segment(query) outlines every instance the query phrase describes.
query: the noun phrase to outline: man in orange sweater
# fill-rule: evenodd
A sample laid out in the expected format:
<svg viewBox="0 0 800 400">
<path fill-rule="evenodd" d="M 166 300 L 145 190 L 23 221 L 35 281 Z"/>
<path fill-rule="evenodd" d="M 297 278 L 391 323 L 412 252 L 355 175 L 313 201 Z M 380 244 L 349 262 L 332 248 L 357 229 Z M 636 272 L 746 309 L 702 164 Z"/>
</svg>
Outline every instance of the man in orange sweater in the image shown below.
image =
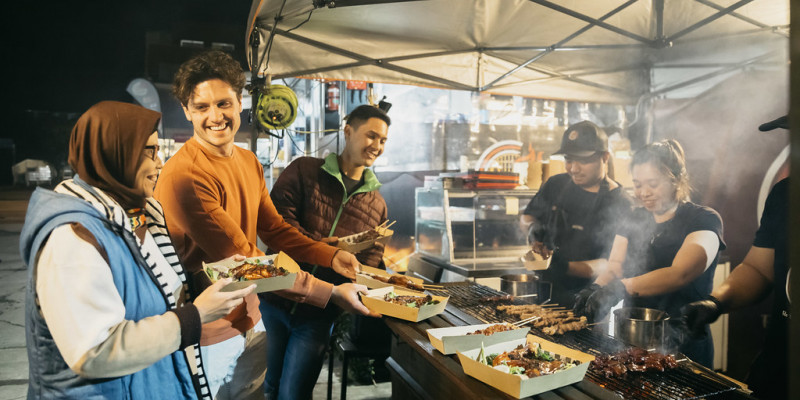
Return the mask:
<svg viewBox="0 0 800 400">
<path fill-rule="evenodd" d="M 196 56 L 181 66 L 174 79 L 173 92 L 182 104 L 186 117 L 193 125 L 194 135 L 164 166 L 154 193 L 168 215 L 167 226 L 176 249 L 191 277 L 192 290 L 199 292 L 211 283 L 202 269 L 202 262 L 222 259 L 232 255 L 259 256 L 265 254 L 255 246 L 258 236 L 272 249 L 283 252 L 300 261 L 327 266 L 353 280 L 360 265 L 352 254 L 310 239 L 285 222 L 277 212 L 268 194 L 262 168 L 255 155 L 234 145 L 234 137 L 240 126 L 241 94 L 246 80 L 240 64 L 227 54 L 219 51 L 210 51 Z M 203 326 L 200 340 L 202 356 L 213 397 L 220 399 L 262 398 L 266 363 L 265 355 L 266 336 L 258 307 L 259 303 L 256 294 L 250 294 L 241 305 L 224 318 Z M 324 308 L 329 300 L 347 311 L 366 315 L 370 312 L 360 302 L 357 292 L 366 292 L 366 287 L 350 283 L 334 286 L 305 273 L 299 273 L 294 288 L 278 293 L 290 299 Z"/>
</svg>

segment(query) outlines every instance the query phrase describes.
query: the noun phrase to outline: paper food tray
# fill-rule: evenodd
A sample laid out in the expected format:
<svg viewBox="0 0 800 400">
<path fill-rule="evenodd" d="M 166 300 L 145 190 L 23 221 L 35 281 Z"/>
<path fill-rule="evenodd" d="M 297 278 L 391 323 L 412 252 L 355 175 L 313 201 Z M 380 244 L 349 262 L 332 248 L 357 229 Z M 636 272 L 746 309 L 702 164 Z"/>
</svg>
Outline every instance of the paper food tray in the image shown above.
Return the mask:
<svg viewBox="0 0 800 400">
<path fill-rule="evenodd" d="M 473 349 L 480 348 L 481 344 L 488 346 L 496 344 L 525 338 L 529 329 L 525 327 L 503 332 L 499 332 L 489 335 L 468 335 L 468 333 L 487 328 L 497 324 L 482 324 L 478 325 L 472 325 L 455 327 L 428 329 L 427 332 L 431 344 L 438 350 L 445 355 L 454 354 L 460 351 L 465 351 Z"/>
<path fill-rule="evenodd" d="M 284 276 L 265 278 L 256 280 L 234 281 L 223 288 L 222 291 L 233 291 L 247 287 L 252 284 L 256 284 L 255 292 L 260 293 L 293 288 L 297 274 L 300 270 L 298 264 L 285 253 L 281 252 L 276 255 L 263 256 L 247 258 L 246 261 L 263 261 L 272 259 L 275 266 L 285 268 L 290 273 Z M 225 272 L 234 267 L 240 265 L 242 261 L 227 260 L 214 263 L 203 263 L 204 270 L 213 283 L 218 279 L 214 271 Z"/>
<path fill-rule="evenodd" d="M 387 243 L 393 234 L 393 230 L 380 227 L 376 227 L 375 229 L 381 236 L 371 240 L 356 242 L 360 236 L 369 231 L 367 231 L 339 238 L 337 245 L 337 247 L 354 254 L 369 248 L 372 247 L 375 242 L 379 242 L 385 244 Z"/>
<path fill-rule="evenodd" d="M 449 297 L 435 296 L 431 296 L 435 300 L 439 300 L 439 303 L 434 305 L 426 305 L 419 307 L 409 307 L 384 301 L 383 298 L 386 294 L 393 291 L 398 295 L 420 296 L 419 292 L 394 287 L 391 286 L 368 291 L 366 295 L 362 295 L 361 299 L 364 305 L 372 311 L 383 315 L 414 322 L 418 322 L 439 314 L 443 312 Z"/>
<path fill-rule="evenodd" d="M 515 375 L 497 370 L 490 366 L 481 363 L 475 360 L 480 352 L 480 348 L 458 353 L 459 360 L 463 368 L 465 374 L 477 379 L 505 393 L 517 398 L 528 397 L 582 381 L 590 363 L 595 357 L 585 353 L 565 347 L 529 334 L 527 341 L 539 343 L 542 349 L 564 359 L 568 358 L 582 363 L 567 370 L 548 375 L 523 379 L 522 375 Z M 515 349 L 518 345 L 526 343 L 526 338 L 484 347 L 484 353 L 488 355 L 494 353 L 501 353 Z"/>
<path fill-rule="evenodd" d="M 366 276 L 360 274 L 356 274 L 356 283 L 364 285 L 371 289 L 387 287 L 398 287 L 407 290 L 414 290 L 403 286 L 397 286 Z M 377 275 L 389 277 L 393 275 L 386 272 L 388 271 L 362 265 L 361 271 Z M 415 283 L 421 284 L 425 283 L 422 279 L 413 277 L 405 276 L 411 281 Z"/>
</svg>

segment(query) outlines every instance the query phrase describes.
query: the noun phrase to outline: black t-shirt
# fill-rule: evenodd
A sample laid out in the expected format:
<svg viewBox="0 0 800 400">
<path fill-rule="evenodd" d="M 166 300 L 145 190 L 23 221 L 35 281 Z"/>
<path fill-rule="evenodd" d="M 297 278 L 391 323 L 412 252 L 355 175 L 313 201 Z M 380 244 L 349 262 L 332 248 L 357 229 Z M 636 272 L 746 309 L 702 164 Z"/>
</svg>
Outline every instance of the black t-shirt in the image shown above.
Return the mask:
<svg viewBox="0 0 800 400">
<path fill-rule="evenodd" d="M 775 298 L 773 311 L 779 319 L 789 319 L 790 306 L 787 295 L 787 279 L 790 268 L 788 262 L 788 240 L 787 223 L 789 219 L 788 207 L 789 201 L 789 179 L 787 178 L 775 184 L 767 198 L 759 227 L 752 246 L 775 249 L 774 266 L 774 282 Z"/>
<path fill-rule="evenodd" d="M 774 280 L 773 284 L 774 294 L 773 306 L 766 333 L 764 350 L 753 365 L 747 382 L 759 398 L 786 398 L 788 378 L 787 368 L 789 327 L 790 323 L 790 305 L 787 293 L 787 282 L 790 270 L 788 259 L 789 177 L 776 183 L 768 195 L 753 246 L 757 247 L 774 249 Z"/>
<path fill-rule="evenodd" d="M 363 173 L 361 179 L 357 180 L 352 179 L 348 177 L 341 171 L 342 180 L 345 186 L 346 192 L 348 196 L 357 190 L 364 182 Z"/>
<path fill-rule="evenodd" d="M 623 265 L 623 277 L 628 278 L 642 275 L 651 271 L 671 266 L 678 251 L 689 234 L 698 231 L 712 231 L 719 237 L 720 251 L 725 249 L 721 216 L 714 210 L 688 201 L 679 205 L 673 218 L 661 223 L 656 223 L 652 213 L 643 208 L 637 208 L 628 216 L 620 227 L 618 234 L 628 240 L 626 259 Z M 687 303 L 703 299 L 711 293 L 715 269 L 718 259 L 716 254 L 714 260 L 702 275 L 680 289 L 670 293 L 654 296 L 631 298 L 626 300 L 627 306 L 654 308 L 667 312 L 673 319 L 680 316 L 680 308 Z"/>
<path fill-rule="evenodd" d="M 564 289 L 573 293 L 589 284 L 592 280 L 566 275 L 569 261 L 582 261 L 608 257 L 619 221 L 630 212 L 632 201 L 620 186 L 610 191 L 607 185 L 601 185 L 601 189 L 596 193 L 587 191 L 574 184 L 570 176 L 566 173 L 553 176 L 545 183 L 528 205 L 523 213 L 534 217 L 537 221 L 534 230 L 535 239 L 546 243 L 554 250 L 551 266 L 545 273 L 545 277 L 554 283 L 553 292 Z M 571 299 L 565 298 L 558 304 L 571 305 Z"/>
</svg>

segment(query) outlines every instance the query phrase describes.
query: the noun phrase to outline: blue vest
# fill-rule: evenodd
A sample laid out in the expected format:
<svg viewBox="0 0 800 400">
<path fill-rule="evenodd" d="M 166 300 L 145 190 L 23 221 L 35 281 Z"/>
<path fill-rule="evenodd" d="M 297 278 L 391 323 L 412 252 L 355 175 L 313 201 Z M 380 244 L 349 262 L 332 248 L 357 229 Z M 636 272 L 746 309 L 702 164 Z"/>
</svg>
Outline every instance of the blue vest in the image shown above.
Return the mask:
<svg viewBox="0 0 800 400">
<path fill-rule="evenodd" d="M 144 369 L 132 374 L 115 378 L 91 379 L 78 376 L 68 367 L 56 346 L 36 301 L 34 273 L 38 252 L 55 227 L 74 222 L 78 222 L 89 230 L 107 253 L 114 282 L 125 307 L 125 319 L 135 321 L 167 312 L 167 301 L 140 254 L 134 237 L 131 233 L 113 224 L 88 203 L 77 198 L 38 188 L 31 198 L 20 240 L 21 257 L 27 264 L 26 311 L 26 336 L 29 365 L 28 399 L 175 399 L 197 399 L 195 388 L 183 351 L 176 351 Z"/>
</svg>

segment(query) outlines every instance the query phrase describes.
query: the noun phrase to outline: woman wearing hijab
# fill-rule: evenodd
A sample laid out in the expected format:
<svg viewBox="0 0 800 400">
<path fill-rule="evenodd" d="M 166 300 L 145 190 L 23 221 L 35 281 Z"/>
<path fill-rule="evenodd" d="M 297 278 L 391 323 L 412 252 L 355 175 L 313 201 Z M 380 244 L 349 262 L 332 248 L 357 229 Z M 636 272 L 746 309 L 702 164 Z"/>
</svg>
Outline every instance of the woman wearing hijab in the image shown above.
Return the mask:
<svg viewBox="0 0 800 400">
<path fill-rule="evenodd" d="M 31 198 L 21 236 L 21 254 L 28 267 L 26 295 L 26 336 L 29 364 L 29 398 L 114 399 L 130 398 L 175 399 L 209 397 L 198 346 L 201 324 L 221 318 L 242 302 L 241 298 L 253 291 L 253 286 L 233 292 L 219 292 L 231 279 L 220 280 L 193 299 L 189 298 L 185 275 L 169 238 L 160 204 L 151 197 L 162 163 L 158 155 L 158 138 L 156 130 L 160 114 L 135 105 L 115 102 L 101 102 L 92 107 L 79 118 L 71 134 L 69 163 L 77 174 L 73 179 L 63 181 L 52 191 L 37 189 Z"/>
<path fill-rule="evenodd" d="M 665 311 L 678 323 L 681 307 L 694 301 L 705 299 L 710 294 L 719 251 L 725 248 L 722 231 L 722 221 L 716 210 L 693 203 L 689 200 L 689 180 L 682 147 L 676 140 L 666 140 L 648 145 L 634 154 L 631 164 L 635 195 L 641 206 L 633 211 L 623 223 L 613 242 L 606 271 L 599 276 L 593 285 L 578 294 L 575 309 L 576 313 L 586 315 L 591 320 L 601 320 L 613 305 L 624 298 L 626 307 L 644 307 Z M 713 347 L 709 327 L 705 326 L 707 337 L 699 340 L 683 338 L 678 349 L 693 360 L 709 367 L 713 364 Z"/>
</svg>

